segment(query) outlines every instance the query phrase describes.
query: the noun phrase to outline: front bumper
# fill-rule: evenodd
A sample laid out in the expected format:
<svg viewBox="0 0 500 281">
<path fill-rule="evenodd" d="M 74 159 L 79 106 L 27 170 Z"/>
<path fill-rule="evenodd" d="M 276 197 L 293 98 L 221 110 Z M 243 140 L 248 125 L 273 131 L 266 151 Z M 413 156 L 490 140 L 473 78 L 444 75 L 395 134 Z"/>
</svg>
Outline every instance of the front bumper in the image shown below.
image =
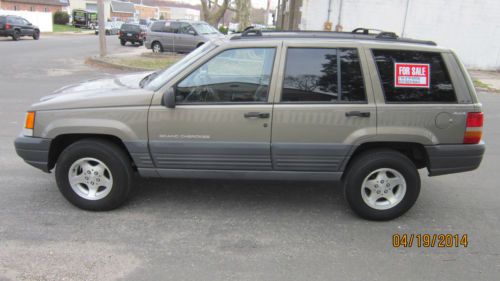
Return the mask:
<svg viewBox="0 0 500 281">
<path fill-rule="evenodd" d="M 456 173 L 474 170 L 478 168 L 482 160 L 485 150 L 485 146 L 484 142 L 477 144 L 449 145 L 440 145 L 426 146 L 427 153 L 429 161 L 428 166 L 429 176 L 435 176 L 447 174 Z"/>
<path fill-rule="evenodd" d="M 14 143 L 17 154 L 27 163 L 48 173 L 49 171 L 49 152 L 51 143 L 51 139 L 40 138 L 32 137 L 20 136 L 16 138 Z"/>
</svg>

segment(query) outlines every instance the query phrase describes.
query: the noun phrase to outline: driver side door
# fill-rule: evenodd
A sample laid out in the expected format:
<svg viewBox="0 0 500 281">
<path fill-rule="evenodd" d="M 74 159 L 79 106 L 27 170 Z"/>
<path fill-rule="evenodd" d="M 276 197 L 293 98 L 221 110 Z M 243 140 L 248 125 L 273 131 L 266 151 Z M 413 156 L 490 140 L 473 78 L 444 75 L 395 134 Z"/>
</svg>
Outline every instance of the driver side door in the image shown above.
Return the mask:
<svg viewBox="0 0 500 281">
<path fill-rule="evenodd" d="M 185 76 L 180 78 L 174 87 L 176 104 L 175 108 L 167 108 L 161 105 L 151 105 L 149 123 L 150 151 L 155 165 L 161 176 L 169 176 L 177 170 L 255 170 L 272 170 L 270 151 L 272 111 L 272 102 L 277 79 L 272 74 L 277 66 L 279 46 L 277 45 L 254 48 L 236 48 L 223 50 Z"/>
</svg>

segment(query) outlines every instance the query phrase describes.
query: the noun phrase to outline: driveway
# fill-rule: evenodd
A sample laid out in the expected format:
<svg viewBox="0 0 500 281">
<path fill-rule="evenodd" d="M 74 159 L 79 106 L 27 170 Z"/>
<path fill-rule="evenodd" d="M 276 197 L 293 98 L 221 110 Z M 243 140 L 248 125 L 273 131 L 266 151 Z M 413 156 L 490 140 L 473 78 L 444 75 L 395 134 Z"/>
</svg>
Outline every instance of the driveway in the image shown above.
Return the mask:
<svg viewBox="0 0 500 281">
<path fill-rule="evenodd" d="M 20 132 L 25 112 L 30 104 L 60 87 L 78 81 L 112 75 L 104 70 L 90 68 L 83 63 L 85 58 L 98 52 L 98 36 L 47 36 L 38 41 L 27 39 L 16 42 L 0 39 L 0 216 L 0 279 L 27 280 L 376 280 L 497 280 L 500 275 L 500 148 L 500 94 L 480 93 L 486 115 L 484 138 L 488 144 L 486 155 L 479 170 L 467 173 L 430 178 L 422 171 L 422 191 L 416 205 L 404 216 L 389 222 L 372 222 L 358 219 L 344 202 L 341 187 L 326 183 L 194 180 L 137 180 L 133 196 L 125 206 L 115 211 L 98 213 L 79 210 L 68 203 L 57 190 L 53 174 L 46 174 L 27 165 L 14 153 L 13 140 Z M 392 235 L 396 233 L 420 234 L 435 233 L 468 234 L 469 240 L 468 248 L 392 248 Z M 110 52 L 135 51 L 132 47 L 121 47 L 116 37 L 108 37 Z"/>
</svg>

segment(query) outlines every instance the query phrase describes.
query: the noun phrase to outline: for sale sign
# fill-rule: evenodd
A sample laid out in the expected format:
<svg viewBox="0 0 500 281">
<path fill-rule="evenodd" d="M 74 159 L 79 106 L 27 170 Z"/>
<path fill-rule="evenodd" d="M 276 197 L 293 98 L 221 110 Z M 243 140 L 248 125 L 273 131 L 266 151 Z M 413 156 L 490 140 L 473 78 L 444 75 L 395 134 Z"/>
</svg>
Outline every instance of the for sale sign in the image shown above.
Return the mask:
<svg viewBox="0 0 500 281">
<path fill-rule="evenodd" d="M 394 86 L 397 87 L 425 88 L 429 88 L 430 84 L 430 65 L 421 63 L 395 63 L 395 76 L 394 74 L 395 80 Z"/>
</svg>

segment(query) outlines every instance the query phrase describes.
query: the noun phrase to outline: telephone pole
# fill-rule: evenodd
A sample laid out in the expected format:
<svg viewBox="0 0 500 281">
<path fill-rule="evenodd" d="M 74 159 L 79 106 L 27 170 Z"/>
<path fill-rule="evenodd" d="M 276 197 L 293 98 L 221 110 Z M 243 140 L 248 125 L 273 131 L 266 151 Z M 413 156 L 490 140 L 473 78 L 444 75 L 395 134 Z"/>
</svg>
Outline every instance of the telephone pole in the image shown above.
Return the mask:
<svg viewBox="0 0 500 281">
<path fill-rule="evenodd" d="M 107 54 L 106 40 L 105 33 L 105 23 L 104 0 L 98 0 L 98 16 L 99 36 L 99 41 L 100 57 L 105 57 Z"/>
</svg>

